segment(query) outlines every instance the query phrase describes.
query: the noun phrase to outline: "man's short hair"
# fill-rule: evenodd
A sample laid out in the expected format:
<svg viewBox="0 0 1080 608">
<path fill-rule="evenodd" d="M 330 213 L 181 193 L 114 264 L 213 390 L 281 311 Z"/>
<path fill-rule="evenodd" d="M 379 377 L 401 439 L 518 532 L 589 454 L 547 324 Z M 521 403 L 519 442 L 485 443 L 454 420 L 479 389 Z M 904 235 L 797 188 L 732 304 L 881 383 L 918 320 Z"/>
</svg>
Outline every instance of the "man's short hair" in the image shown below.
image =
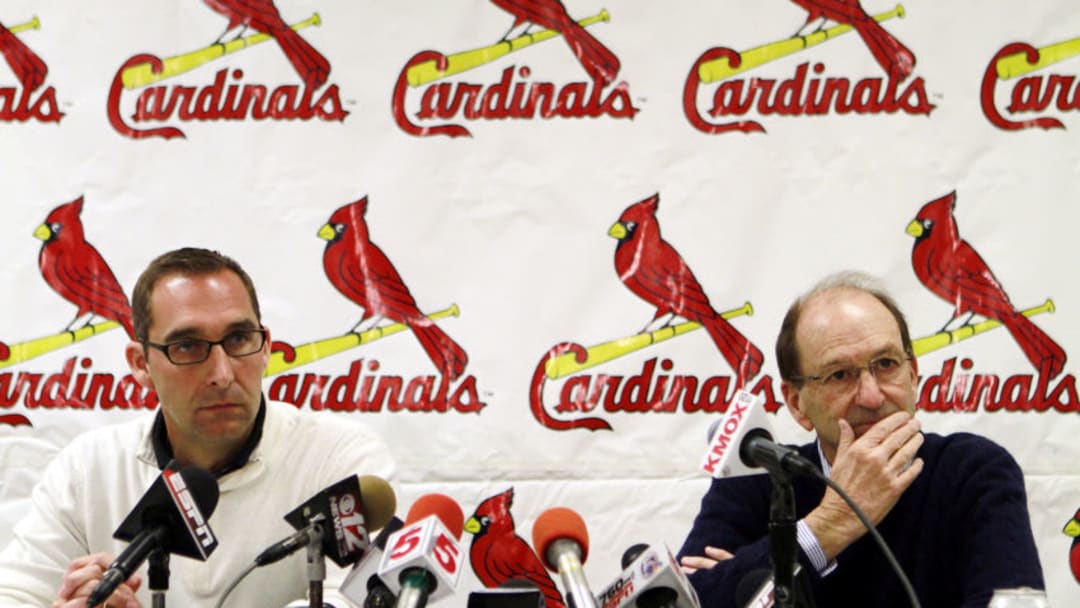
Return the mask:
<svg viewBox="0 0 1080 608">
<path fill-rule="evenodd" d="M 134 333 L 138 339 L 144 341 L 148 339 L 148 330 L 151 324 L 151 294 L 157 282 L 163 277 L 175 274 L 193 276 L 210 274 L 224 270 L 232 271 L 239 277 L 248 293 L 251 304 L 257 320 L 261 322 L 261 314 L 254 285 L 250 277 L 235 260 L 216 251 L 200 248 L 186 247 L 164 253 L 153 260 L 137 279 L 132 296 L 132 317 Z"/>
<path fill-rule="evenodd" d="M 904 316 L 893 298 L 874 277 L 860 271 L 843 271 L 828 276 L 792 303 L 783 320 L 776 344 L 777 365 L 782 379 L 797 384 L 792 378 L 803 375 L 804 371 L 800 369 L 800 359 L 796 337 L 797 326 L 806 303 L 825 292 L 843 289 L 850 289 L 868 293 L 884 305 L 897 322 L 904 352 L 910 356 L 914 356 L 909 330 Z"/>
</svg>

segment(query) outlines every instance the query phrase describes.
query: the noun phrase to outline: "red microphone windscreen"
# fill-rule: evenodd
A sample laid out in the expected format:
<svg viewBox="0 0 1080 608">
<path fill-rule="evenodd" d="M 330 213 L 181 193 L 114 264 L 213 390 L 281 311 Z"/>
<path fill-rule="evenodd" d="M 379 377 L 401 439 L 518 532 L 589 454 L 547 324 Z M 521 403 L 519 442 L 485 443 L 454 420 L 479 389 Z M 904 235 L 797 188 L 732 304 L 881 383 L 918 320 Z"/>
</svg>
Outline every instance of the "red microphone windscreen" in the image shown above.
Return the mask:
<svg viewBox="0 0 1080 608">
<path fill-rule="evenodd" d="M 547 510 L 539 515 L 533 526 L 533 545 L 538 555 L 549 569 L 557 571 L 557 566 L 551 563 L 547 557 L 548 549 L 553 542 L 560 539 L 566 539 L 576 542 L 581 548 L 581 562 L 584 563 L 588 554 L 589 542 L 587 529 L 584 520 L 577 512 L 565 507 L 555 507 Z"/>
<path fill-rule="evenodd" d="M 436 515 L 452 535 L 459 540 L 463 531 L 464 521 L 463 512 L 454 499 L 442 494 L 434 493 L 422 496 L 415 501 L 408 512 L 405 522 L 406 527 L 431 515 Z"/>
</svg>

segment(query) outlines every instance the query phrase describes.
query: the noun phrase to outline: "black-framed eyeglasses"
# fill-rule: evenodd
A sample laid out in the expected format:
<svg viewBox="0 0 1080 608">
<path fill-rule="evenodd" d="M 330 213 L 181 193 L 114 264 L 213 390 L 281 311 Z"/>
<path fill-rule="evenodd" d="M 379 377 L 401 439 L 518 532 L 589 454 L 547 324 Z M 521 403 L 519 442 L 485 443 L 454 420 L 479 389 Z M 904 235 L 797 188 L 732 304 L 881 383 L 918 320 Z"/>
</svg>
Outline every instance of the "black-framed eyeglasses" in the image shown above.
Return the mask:
<svg viewBox="0 0 1080 608">
<path fill-rule="evenodd" d="M 212 341 L 195 338 L 184 338 L 164 344 L 156 343 L 144 340 L 143 344 L 161 351 L 172 364 L 179 365 L 191 365 L 203 362 L 208 358 L 213 345 L 220 345 L 226 354 L 233 358 L 237 358 L 255 354 L 263 348 L 266 338 L 266 329 L 260 329 L 232 331 L 220 340 Z"/>
<path fill-rule="evenodd" d="M 881 385 L 897 385 L 903 378 L 906 365 L 912 358 L 908 353 L 902 356 L 888 355 L 876 357 L 864 365 L 842 366 L 828 370 L 819 375 L 793 376 L 789 379 L 793 382 L 813 382 L 818 384 L 824 389 L 836 394 L 846 394 L 854 391 L 861 379 L 862 371 L 866 370 Z"/>
</svg>

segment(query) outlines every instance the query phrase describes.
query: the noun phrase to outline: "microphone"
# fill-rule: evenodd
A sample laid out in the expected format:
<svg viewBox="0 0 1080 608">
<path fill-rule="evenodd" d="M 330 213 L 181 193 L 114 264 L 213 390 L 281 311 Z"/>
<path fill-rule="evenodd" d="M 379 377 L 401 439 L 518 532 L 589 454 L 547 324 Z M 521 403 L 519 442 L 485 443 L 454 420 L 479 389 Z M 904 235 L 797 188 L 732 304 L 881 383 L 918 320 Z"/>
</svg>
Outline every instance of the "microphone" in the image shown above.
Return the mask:
<svg viewBox="0 0 1080 608">
<path fill-rule="evenodd" d="M 496 588 L 470 592 L 468 598 L 466 608 L 546 608 L 544 593 L 529 580 L 516 578 L 507 580 Z"/>
<path fill-rule="evenodd" d="M 596 600 L 590 590 L 583 571 L 583 565 L 588 553 L 588 535 L 585 523 L 579 514 L 567 507 L 555 507 L 547 510 L 539 515 L 533 526 L 533 545 L 545 566 L 550 570 L 558 572 L 566 591 L 566 595 L 572 608 L 597 608 Z"/>
<path fill-rule="evenodd" d="M 755 569 L 744 575 L 737 585 L 735 593 L 735 605 L 739 608 L 771 608 L 774 604 L 774 584 L 770 569 Z"/>
<path fill-rule="evenodd" d="M 640 543 L 632 546 L 624 552 L 621 560 L 623 569 L 618 578 L 599 594 L 597 598 L 603 608 L 700 608 L 700 603 L 696 593 L 683 573 L 670 549 L 665 546 L 663 551 Z"/>
<path fill-rule="evenodd" d="M 429 494 L 419 498 L 410 509 L 403 526 L 387 540 L 387 550 L 378 569 L 378 575 L 390 590 L 398 596 L 396 608 L 423 608 L 428 602 L 451 594 L 460 577 L 464 555 L 459 543 L 464 524 L 464 517 L 460 506 L 451 498 L 442 494 Z"/>
<path fill-rule="evenodd" d="M 739 582 L 734 595 L 735 605 L 739 608 L 772 608 L 775 604 L 775 582 L 769 569 L 759 568 L 746 573 Z M 805 576 L 801 576 L 801 566 L 797 563 L 794 568 L 795 596 L 795 606 L 802 608 L 817 608 L 812 591 Z"/>
<path fill-rule="evenodd" d="M 814 463 L 800 455 L 796 449 L 774 443 L 770 421 L 763 407 L 764 397 L 740 389 L 726 412 L 724 417 L 710 426 L 709 443 L 701 465 L 703 471 L 717 478 L 759 474 L 762 467 L 770 472 L 814 475 L 818 470 Z"/>
<path fill-rule="evenodd" d="M 396 497 L 388 482 L 377 476 L 361 476 L 351 475 L 329 486 L 316 494 L 283 518 L 298 531 L 292 535 L 267 548 L 255 558 L 255 565 L 259 567 L 278 561 L 311 543 L 320 526 L 323 530 L 321 544 L 323 554 L 331 558 L 338 566 L 345 567 L 359 560 L 369 546 L 369 531 L 384 527 L 391 518 L 396 507 Z"/>
<path fill-rule="evenodd" d="M 88 596 L 87 606 L 91 608 L 106 600 L 120 584 L 127 580 L 152 553 L 158 550 L 203 561 L 216 549 L 218 542 L 208 523 L 208 519 L 216 507 L 219 496 L 217 481 L 211 473 L 198 467 L 187 467 L 177 472 L 170 462 L 114 533 L 114 539 L 128 541 L 129 545 L 115 560 Z"/>
<path fill-rule="evenodd" d="M 378 566 L 382 559 L 389 537 L 403 527 L 404 522 L 395 515 L 381 530 L 372 541 L 370 547 L 354 565 L 338 589 L 340 593 L 355 604 L 368 608 L 391 608 L 397 599 L 377 574 Z"/>
</svg>

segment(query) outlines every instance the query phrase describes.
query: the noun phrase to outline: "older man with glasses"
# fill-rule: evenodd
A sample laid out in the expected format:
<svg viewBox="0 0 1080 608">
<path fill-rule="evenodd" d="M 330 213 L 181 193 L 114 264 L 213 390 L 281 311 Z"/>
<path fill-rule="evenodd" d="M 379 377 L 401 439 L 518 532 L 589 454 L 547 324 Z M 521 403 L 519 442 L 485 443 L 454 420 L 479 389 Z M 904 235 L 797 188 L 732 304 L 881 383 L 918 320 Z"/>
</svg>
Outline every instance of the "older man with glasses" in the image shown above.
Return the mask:
<svg viewBox="0 0 1080 608">
<path fill-rule="evenodd" d="M 827 278 L 789 307 L 775 346 L 787 409 L 801 427 L 816 432 L 817 441 L 801 447 L 799 453 L 813 461 L 861 507 L 891 548 L 924 607 L 986 607 L 995 588 L 1045 587 L 1030 524 L 1022 471 L 1006 450 L 989 440 L 966 432 L 943 436 L 922 431 L 915 414 L 918 368 L 906 322 L 895 301 L 864 274 L 843 273 Z M 900 581 L 862 523 L 841 497 L 819 480 L 799 478 L 793 481 L 797 507 L 798 559 L 805 577 L 797 586 L 820 607 L 888 607 L 911 605 Z M 679 555 L 705 606 L 736 606 L 736 588 L 757 569 L 769 568 L 768 533 L 772 479 L 766 475 L 714 480 Z"/>
<path fill-rule="evenodd" d="M 268 401 L 262 395 L 262 381 L 270 356 L 269 330 L 263 326 L 255 288 L 248 274 L 232 259 L 208 249 L 183 248 L 157 257 L 139 277 L 132 296 L 133 327 L 137 340 L 127 345 L 125 354 L 135 380 L 157 393 L 160 406 L 153 416 L 88 432 L 66 447 L 48 467 L 32 496 L 32 509 L 14 528 L 13 541 L 0 555 L 0 607 L 81 608 L 124 544 L 112 538 L 113 532 L 168 464 L 203 468 L 217 477 L 220 496 L 210 521 L 219 545 L 204 563 L 184 558 L 170 560 L 171 578 L 166 596 L 170 605 L 180 607 L 212 606 L 227 593 L 231 606 L 282 606 L 303 596 L 310 586 L 303 552 L 242 576 L 257 554 L 293 531 L 282 517 L 326 487 L 350 475 L 367 474 L 389 479 L 396 468 L 385 443 L 366 427 L 338 416 L 300 412 L 291 405 Z M 117 587 L 103 605 L 128 608 L 150 607 L 152 596 L 138 573 Z M 332 592 L 345 573 L 328 564 L 327 596 L 339 606 L 352 605 Z M 230 584 L 243 580 L 229 593 Z"/>
</svg>

